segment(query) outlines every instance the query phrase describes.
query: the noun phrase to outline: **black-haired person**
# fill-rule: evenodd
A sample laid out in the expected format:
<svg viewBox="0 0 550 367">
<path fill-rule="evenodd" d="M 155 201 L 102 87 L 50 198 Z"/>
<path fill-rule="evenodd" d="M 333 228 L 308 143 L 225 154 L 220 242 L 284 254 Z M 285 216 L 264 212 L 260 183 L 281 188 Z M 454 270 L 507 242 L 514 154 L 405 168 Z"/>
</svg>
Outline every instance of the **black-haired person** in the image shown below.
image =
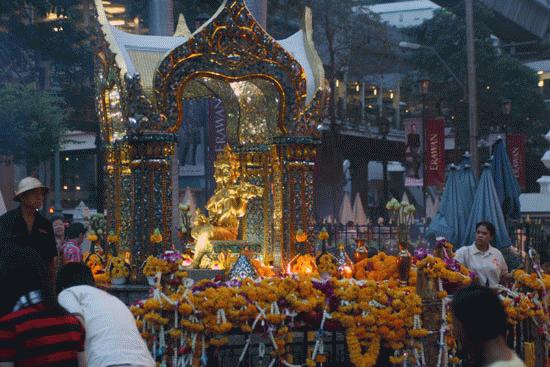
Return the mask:
<svg viewBox="0 0 550 367">
<path fill-rule="evenodd" d="M 31 248 L 8 247 L 0 249 L 0 283 L 2 287 L 2 295 L 0 299 L 0 367 L 23 366 L 27 367 L 40 366 L 86 366 L 84 350 L 85 332 L 83 326 L 77 318 L 67 313 L 57 302 L 46 267 L 38 252 Z"/>
<path fill-rule="evenodd" d="M 501 302 L 496 294 L 492 289 L 478 285 L 473 285 L 468 287 L 461 289 L 454 295 L 451 307 L 453 314 L 453 323 L 456 334 L 469 356 L 472 367 L 525 367 L 525 365 L 513 350 L 506 345 L 506 335 L 507 329 L 506 314 Z"/>
<path fill-rule="evenodd" d="M 66 238 L 67 238 L 63 244 L 60 248 L 59 254 L 62 258 L 62 264 L 66 264 L 72 262 L 82 262 L 82 255 L 81 246 L 85 235 L 87 231 L 84 225 L 76 222 L 71 224 L 67 230 Z"/>
<path fill-rule="evenodd" d="M 65 229 L 66 229 L 64 216 L 58 214 L 54 215 L 49 219 L 52 224 L 55 239 L 57 246 L 58 252 L 65 240 Z"/>
<path fill-rule="evenodd" d="M 475 241 L 472 245 L 462 247 L 456 251 L 455 259 L 471 270 L 476 273 L 481 284 L 490 287 L 495 287 L 503 281 L 507 280 L 509 276 L 508 272 L 508 268 L 502 253 L 496 248 L 491 245 L 495 235 L 495 228 L 493 224 L 489 222 L 484 221 L 476 224 L 476 237 Z"/>
<path fill-rule="evenodd" d="M 153 367 L 155 363 L 148 349 L 137 328 L 135 320 L 128 307 L 117 298 L 106 292 L 95 287 L 93 277 L 89 268 L 84 263 L 68 263 L 62 267 L 57 276 L 58 301 L 67 311 L 79 317 L 83 322 L 86 329 L 86 339 L 85 343 L 87 354 L 87 361 L 89 366 L 99 367 L 118 366 Z"/>
</svg>

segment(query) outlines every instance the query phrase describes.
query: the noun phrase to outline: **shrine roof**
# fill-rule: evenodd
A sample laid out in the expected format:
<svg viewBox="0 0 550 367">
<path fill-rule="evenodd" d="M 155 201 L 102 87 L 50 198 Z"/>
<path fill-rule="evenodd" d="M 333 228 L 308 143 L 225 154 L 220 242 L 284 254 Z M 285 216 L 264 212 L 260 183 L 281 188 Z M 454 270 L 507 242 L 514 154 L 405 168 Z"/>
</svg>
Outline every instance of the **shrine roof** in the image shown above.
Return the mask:
<svg viewBox="0 0 550 367">
<path fill-rule="evenodd" d="M 174 36 L 160 36 L 132 34 L 121 30 L 110 24 L 106 16 L 101 0 L 95 0 L 98 18 L 102 31 L 111 51 L 115 54 L 116 63 L 121 68 L 121 77 L 126 73 L 131 76 L 139 72 L 145 93 L 150 93 L 153 87 L 153 80 L 155 72 L 163 58 L 172 50 L 187 41 L 190 33 L 182 15 L 180 15 Z M 317 89 L 324 87 L 324 71 L 321 60 L 317 53 L 313 44 L 313 34 L 311 16 L 311 11 L 307 8 L 301 25 L 302 29 L 285 39 L 276 41 L 302 65 L 306 76 L 307 94 L 306 103 L 310 102 L 313 98 Z M 215 19 L 226 4 L 225 0 L 218 10 L 208 21 L 195 31 L 195 34 Z"/>
<path fill-rule="evenodd" d="M 125 60 L 127 71 L 129 75 L 140 74 L 145 92 L 152 90 L 154 73 L 157 68 L 164 57 L 168 52 L 186 41 L 186 37 L 162 36 L 139 35 L 128 33 L 117 29 L 111 26 L 113 35 Z"/>
</svg>

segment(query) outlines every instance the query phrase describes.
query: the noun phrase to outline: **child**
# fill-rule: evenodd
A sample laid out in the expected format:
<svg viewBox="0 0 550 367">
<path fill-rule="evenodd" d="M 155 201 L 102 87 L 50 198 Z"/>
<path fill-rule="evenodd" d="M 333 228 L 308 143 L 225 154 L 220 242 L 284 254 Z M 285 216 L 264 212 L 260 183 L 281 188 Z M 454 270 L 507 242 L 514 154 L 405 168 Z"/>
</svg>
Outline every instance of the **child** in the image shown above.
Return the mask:
<svg viewBox="0 0 550 367">
<path fill-rule="evenodd" d="M 95 287 L 93 277 L 89 268 L 82 263 L 68 263 L 62 267 L 57 276 L 58 301 L 67 311 L 80 317 L 86 328 L 86 337 L 85 344 L 87 352 L 87 361 L 89 366 L 105 367 L 122 365 L 126 366 L 147 367 L 156 366 L 136 326 L 135 319 L 127 307 L 117 298 L 102 290 Z"/>
<path fill-rule="evenodd" d="M 72 223 L 69 227 L 66 234 L 67 239 L 60 248 L 59 254 L 62 259 L 62 263 L 66 264 L 70 262 L 82 262 L 82 253 L 80 247 L 84 239 L 86 232 L 85 226 L 81 223 Z"/>
</svg>

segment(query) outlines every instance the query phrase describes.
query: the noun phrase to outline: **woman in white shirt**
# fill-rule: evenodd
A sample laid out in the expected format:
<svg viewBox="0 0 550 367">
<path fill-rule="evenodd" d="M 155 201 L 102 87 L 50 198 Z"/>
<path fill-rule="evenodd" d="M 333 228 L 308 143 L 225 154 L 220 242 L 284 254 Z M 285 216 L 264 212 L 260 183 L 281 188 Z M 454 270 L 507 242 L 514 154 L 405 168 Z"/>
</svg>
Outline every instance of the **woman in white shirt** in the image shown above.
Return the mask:
<svg viewBox="0 0 550 367">
<path fill-rule="evenodd" d="M 509 279 L 508 268 L 502 253 L 496 248 L 490 245 L 495 235 L 495 228 L 492 223 L 483 221 L 476 225 L 476 240 L 472 245 L 463 247 L 457 250 L 455 255 L 455 259 L 471 270 L 475 272 L 479 278 L 480 284 L 490 287 L 495 287 L 503 281 Z"/>
<path fill-rule="evenodd" d="M 155 363 L 149 351 L 136 326 L 135 319 L 126 305 L 117 298 L 102 290 L 95 287 L 91 270 L 83 263 L 68 263 L 62 267 L 58 274 L 57 279 L 58 303 L 69 312 L 80 318 L 86 328 L 85 346 L 87 353 L 87 362 L 89 367 L 107 367 L 116 366 L 139 367 L 154 367 Z"/>
</svg>

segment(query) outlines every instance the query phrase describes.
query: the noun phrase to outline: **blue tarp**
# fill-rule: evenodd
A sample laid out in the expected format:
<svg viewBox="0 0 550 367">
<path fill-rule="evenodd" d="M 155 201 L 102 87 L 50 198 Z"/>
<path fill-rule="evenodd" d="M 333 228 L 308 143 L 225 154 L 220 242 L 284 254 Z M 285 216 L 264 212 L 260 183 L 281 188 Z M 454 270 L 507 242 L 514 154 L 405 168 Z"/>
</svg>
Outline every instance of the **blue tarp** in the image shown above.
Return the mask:
<svg viewBox="0 0 550 367">
<path fill-rule="evenodd" d="M 459 224 L 457 234 L 457 242 L 455 242 L 457 248 L 463 242 L 465 235 L 465 231 L 472 207 L 477 187 L 477 184 L 475 176 L 469 164 L 467 163 L 458 171 L 457 176 L 458 197 L 460 202 L 460 208 L 462 209 L 458 214 L 458 222 Z"/>
<path fill-rule="evenodd" d="M 433 239 L 436 237 L 440 236 L 444 237 L 452 243 L 459 243 L 459 233 L 461 233 L 460 215 L 463 211 L 462 204 L 459 196 L 458 183 L 458 173 L 457 168 L 452 164 L 450 168 L 447 172 L 445 186 L 440 204 L 437 213 L 428 227 L 425 235 L 427 239 Z"/>
<path fill-rule="evenodd" d="M 519 219 L 521 214 L 519 197 L 521 192 L 516 178 L 514 175 L 511 163 L 509 159 L 504 141 L 499 138 L 493 147 L 493 157 L 491 165 L 495 187 L 499 202 L 501 206 L 503 214 L 506 219 Z"/>
<path fill-rule="evenodd" d="M 488 221 L 495 225 L 496 232 L 495 238 L 493 241 L 493 245 L 498 248 L 502 248 L 510 246 L 511 242 L 498 198 L 493 179 L 492 171 L 489 164 L 485 164 L 474 199 L 465 231 L 465 237 L 462 243 L 463 246 L 470 245 L 475 241 L 475 236 L 476 224 L 482 221 Z"/>
<path fill-rule="evenodd" d="M 464 211 L 465 218 L 464 222 L 467 222 L 470 214 L 470 210 L 474 201 L 474 197 L 476 193 L 477 185 L 477 181 L 473 171 L 469 164 L 465 164 L 463 168 L 459 171 L 458 176 L 458 185 L 459 195 L 462 200 Z"/>
<path fill-rule="evenodd" d="M 463 168 L 467 165 L 471 166 L 471 156 L 469 152 L 467 151 L 463 154 L 462 159 L 463 160 L 459 163 L 459 167 L 462 168 Z"/>
</svg>

